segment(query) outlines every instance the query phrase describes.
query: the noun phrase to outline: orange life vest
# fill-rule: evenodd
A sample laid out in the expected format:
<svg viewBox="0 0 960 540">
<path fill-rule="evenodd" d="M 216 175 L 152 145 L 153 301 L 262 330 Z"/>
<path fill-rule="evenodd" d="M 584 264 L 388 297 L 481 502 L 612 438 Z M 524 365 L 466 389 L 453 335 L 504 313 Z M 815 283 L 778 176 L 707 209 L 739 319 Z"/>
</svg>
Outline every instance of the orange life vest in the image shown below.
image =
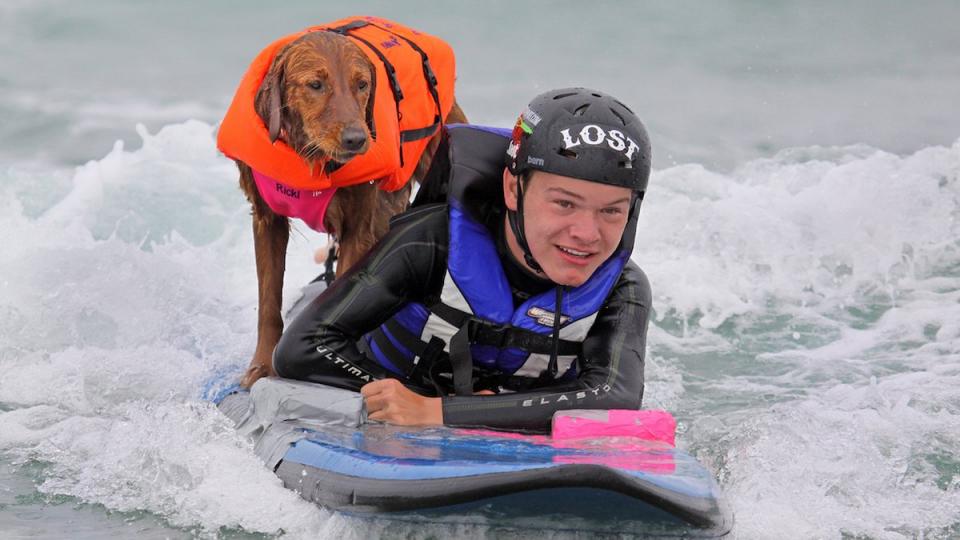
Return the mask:
<svg viewBox="0 0 960 540">
<path fill-rule="evenodd" d="M 441 39 L 384 19 L 373 17 L 350 17 L 329 24 L 311 27 L 273 42 L 259 53 L 244 76 L 219 129 L 217 144 L 221 152 L 233 159 L 242 161 L 256 170 L 294 188 L 316 190 L 338 187 L 379 179 L 381 189 L 392 191 L 403 187 L 410 178 L 431 136 L 437 131 L 452 107 L 454 96 L 455 62 L 452 48 Z M 255 97 L 276 55 L 283 47 L 307 33 L 316 31 L 331 31 L 339 33 L 354 41 L 370 59 L 376 69 L 374 116 L 375 133 L 367 152 L 352 159 L 331 173 L 326 173 L 322 165 L 311 167 L 289 146 L 281 140 L 271 143 L 268 130 L 254 108 Z"/>
</svg>

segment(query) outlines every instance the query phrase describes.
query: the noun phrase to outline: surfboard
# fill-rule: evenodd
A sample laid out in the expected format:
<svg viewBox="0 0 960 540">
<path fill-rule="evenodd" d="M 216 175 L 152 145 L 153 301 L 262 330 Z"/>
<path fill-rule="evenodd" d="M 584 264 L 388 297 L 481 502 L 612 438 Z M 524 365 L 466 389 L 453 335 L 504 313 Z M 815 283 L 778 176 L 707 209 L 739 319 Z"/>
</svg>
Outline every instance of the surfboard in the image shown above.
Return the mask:
<svg viewBox="0 0 960 540">
<path fill-rule="evenodd" d="M 271 378 L 259 380 L 249 392 L 222 383 L 209 385 L 207 396 L 253 440 L 256 453 L 281 478 L 285 486 L 318 505 L 347 514 L 414 522 L 495 523 L 500 527 L 705 538 L 720 538 L 732 529 L 733 517 L 712 474 L 691 456 L 671 444 L 672 438 L 644 436 L 635 428 L 623 430 L 607 422 L 612 411 L 576 411 L 563 413 L 565 434 L 537 435 L 449 427 L 407 428 L 366 421 L 360 396 L 353 392 L 303 382 Z M 607 426 L 598 432 L 569 427 L 576 422 Z"/>
</svg>

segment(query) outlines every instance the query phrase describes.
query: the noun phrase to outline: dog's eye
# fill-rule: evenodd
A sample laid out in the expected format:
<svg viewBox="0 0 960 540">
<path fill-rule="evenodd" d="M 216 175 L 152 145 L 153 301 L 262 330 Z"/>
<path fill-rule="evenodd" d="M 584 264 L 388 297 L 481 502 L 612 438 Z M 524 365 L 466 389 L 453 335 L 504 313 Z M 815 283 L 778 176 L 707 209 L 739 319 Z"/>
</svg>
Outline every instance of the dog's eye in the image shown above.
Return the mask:
<svg viewBox="0 0 960 540">
<path fill-rule="evenodd" d="M 360 81 L 359 81 L 357 86 L 359 90 L 365 90 L 368 88 L 369 84 L 366 80 L 362 80 Z"/>
<path fill-rule="evenodd" d="M 323 84 L 321 81 L 317 80 L 313 80 L 308 83 L 309 87 L 315 90 L 320 90 L 323 88 Z"/>
</svg>

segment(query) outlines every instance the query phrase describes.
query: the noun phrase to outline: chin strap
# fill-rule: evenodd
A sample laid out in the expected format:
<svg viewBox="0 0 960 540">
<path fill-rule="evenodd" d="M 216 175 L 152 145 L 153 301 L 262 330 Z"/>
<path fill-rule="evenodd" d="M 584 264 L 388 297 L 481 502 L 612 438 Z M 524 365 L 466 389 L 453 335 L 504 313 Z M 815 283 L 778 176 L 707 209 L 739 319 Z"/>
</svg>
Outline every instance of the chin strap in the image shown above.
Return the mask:
<svg viewBox="0 0 960 540">
<path fill-rule="evenodd" d="M 519 246 L 523 252 L 525 262 L 530 268 L 539 273 L 544 273 L 542 268 L 533 257 L 525 237 L 523 215 L 523 202 L 524 198 L 523 185 L 527 175 L 523 177 L 517 179 L 517 211 L 507 210 L 507 214 L 510 225 Z"/>
<path fill-rule="evenodd" d="M 565 286 L 557 284 L 556 289 L 554 319 L 552 338 L 552 346 L 551 355 L 547 369 L 540 373 L 540 379 L 546 381 L 550 381 L 556 378 L 558 371 L 559 336 L 562 314 L 562 297 Z"/>
<path fill-rule="evenodd" d="M 545 275 L 543 269 L 534 258 L 529 248 L 524 232 L 523 209 L 524 194 L 523 187 L 526 177 L 517 179 L 517 211 L 508 210 L 507 214 L 510 225 L 519 246 L 523 252 L 525 262 L 532 270 Z M 558 359 L 559 337 L 562 313 L 562 301 L 564 286 L 557 284 L 556 289 L 555 306 L 551 353 L 547 369 L 541 372 L 539 378 L 539 384 L 547 383 L 555 379 L 558 371 Z"/>
</svg>

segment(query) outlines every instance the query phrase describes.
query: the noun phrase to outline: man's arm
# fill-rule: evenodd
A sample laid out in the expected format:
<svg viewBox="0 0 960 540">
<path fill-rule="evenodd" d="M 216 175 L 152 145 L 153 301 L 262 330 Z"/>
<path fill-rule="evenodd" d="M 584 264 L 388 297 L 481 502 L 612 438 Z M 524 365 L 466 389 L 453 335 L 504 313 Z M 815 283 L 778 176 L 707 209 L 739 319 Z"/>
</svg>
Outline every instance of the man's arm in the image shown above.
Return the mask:
<svg viewBox="0 0 960 540">
<path fill-rule="evenodd" d="M 448 425 L 467 426 L 482 426 L 511 429 L 546 430 L 555 411 L 566 409 L 639 409 L 643 395 L 645 348 L 651 300 L 650 286 L 645 274 L 634 263 L 628 262 L 608 301 L 601 309 L 583 344 L 583 359 L 575 380 L 534 391 L 490 396 L 443 397 L 443 422 Z"/>
<path fill-rule="evenodd" d="M 359 351 L 356 344 L 361 337 L 384 322 L 409 301 L 422 299 L 430 291 L 441 287 L 446 265 L 447 227 L 446 207 L 435 206 L 413 211 L 394 224 L 390 232 L 348 274 L 337 280 L 292 321 L 281 337 L 273 356 L 274 368 L 279 376 L 358 390 L 369 381 L 394 376 Z"/>
</svg>

